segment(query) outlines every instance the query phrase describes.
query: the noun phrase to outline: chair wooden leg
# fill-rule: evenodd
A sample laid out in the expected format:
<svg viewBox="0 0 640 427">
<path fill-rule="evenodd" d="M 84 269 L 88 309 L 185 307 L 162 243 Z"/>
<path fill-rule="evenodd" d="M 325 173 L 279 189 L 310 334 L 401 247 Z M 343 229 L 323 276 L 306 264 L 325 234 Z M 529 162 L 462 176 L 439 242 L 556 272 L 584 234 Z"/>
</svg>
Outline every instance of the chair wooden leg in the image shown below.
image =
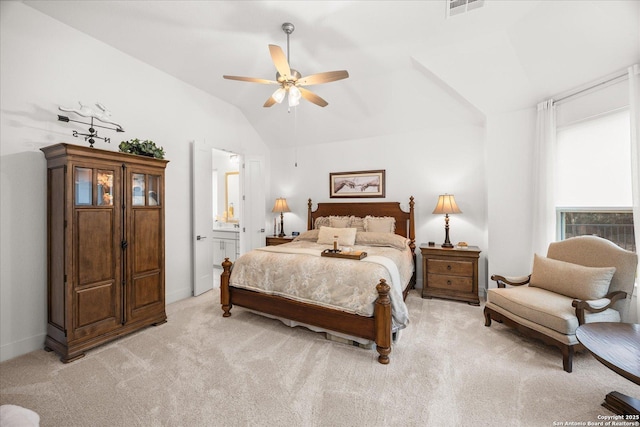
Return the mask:
<svg viewBox="0 0 640 427">
<path fill-rule="evenodd" d="M 563 368 L 567 373 L 571 373 L 572 371 L 572 365 L 574 353 L 574 347 L 572 346 L 565 346 L 561 348 L 561 349 L 563 357 Z"/>
<path fill-rule="evenodd" d="M 488 309 L 485 306 L 484 310 L 485 324 L 486 327 L 490 327 L 492 319 L 491 320 L 491 315 Z"/>
</svg>

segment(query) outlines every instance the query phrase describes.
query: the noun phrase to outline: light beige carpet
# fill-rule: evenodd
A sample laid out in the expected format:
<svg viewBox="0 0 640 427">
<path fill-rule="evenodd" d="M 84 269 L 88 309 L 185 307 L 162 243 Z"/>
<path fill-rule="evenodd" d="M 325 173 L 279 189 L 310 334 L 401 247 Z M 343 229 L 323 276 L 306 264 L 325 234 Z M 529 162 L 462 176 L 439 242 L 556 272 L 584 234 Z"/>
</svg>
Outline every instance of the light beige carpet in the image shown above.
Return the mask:
<svg viewBox="0 0 640 427">
<path fill-rule="evenodd" d="M 573 374 L 563 372 L 560 351 L 525 338 L 495 322 L 491 328 L 485 328 L 481 308 L 447 300 L 424 300 L 413 290 L 407 299 L 412 321 L 392 350 L 390 366 L 378 365 L 374 351 L 325 340 L 322 335 L 300 328 L 291 328 L 236 307 L 231 318 L 222 318 L 217 290 L 167 306 L 168 324 L 149 328 L 88 352 L 85 358 L 63 365 L 55 354 L 39 350 L 0 364 L 0 404 L 17 404 L 38 412 L 42 426 L 473 426 L 503 425 L 518 426 L 553 426 L 555 422 L 596 422 L 612 413 L 600 406 L 605 394 L 613 390 L 640 397 L 640 388 L 602 365 L 587 353 L 576 355 Z"/>
</svg>

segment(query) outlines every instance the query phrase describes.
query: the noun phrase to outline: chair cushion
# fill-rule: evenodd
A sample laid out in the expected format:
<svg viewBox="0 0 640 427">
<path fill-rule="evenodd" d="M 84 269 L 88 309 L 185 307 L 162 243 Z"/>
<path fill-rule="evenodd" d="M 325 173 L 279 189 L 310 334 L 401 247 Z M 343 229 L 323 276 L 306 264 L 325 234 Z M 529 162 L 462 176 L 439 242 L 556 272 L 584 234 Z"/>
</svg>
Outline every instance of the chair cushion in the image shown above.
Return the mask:
<svg viewBox="0 0 640 427">
<path fill-rule="evenodd" d="M 611 280 L 616 270 L 616 267 L 588 267 L 544 257 L 535 254 L 532 272 L 530 282 L 530 286 L 544 289 L 564 295 L 568 297 L 586 300 L 592 300 L 603 298 L 608 292 Z"/>
<path fill-rule="evenodd" d="M 527 286 L 509 288 L 493 288 L 488 290 L 487 297 L 488 301 L 518 316 L 566 335 L 573 335 L 579 324 L 572 304 L 573 298 L 539 288 Z M 585 310 L 585 322 L 620 322 L 620 315 L 616 310 L 608 309 L 599 313 L 591 313 Z"/>
</svg>

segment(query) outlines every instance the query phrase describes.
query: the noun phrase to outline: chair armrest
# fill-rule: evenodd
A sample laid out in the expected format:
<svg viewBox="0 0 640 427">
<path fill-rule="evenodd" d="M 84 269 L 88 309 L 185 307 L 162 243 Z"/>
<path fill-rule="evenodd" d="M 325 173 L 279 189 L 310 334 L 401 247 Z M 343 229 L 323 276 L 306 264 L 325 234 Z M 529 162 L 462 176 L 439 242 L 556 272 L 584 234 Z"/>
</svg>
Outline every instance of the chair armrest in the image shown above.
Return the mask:
<svg viewBox="0 0 640 427">
<path fill-rule="evenodd" d="M 515 286 L 519 286 L 528 284 L 530 280 L 531 275 L 525 276 L 510 276 L 492 275 L 490 280 L 496 281 L 499 288 L 505 288 L 505 285 Z"/>
<path fill-rule="evenodd" d="M 615 291 L 598 300 L 585 300 L 575 299 L 572 301 L 572 305 L 575 309 L 578 320 L 580 325 L 585 324 L 585 310 L 595 313 L 601 312 L 611 307 L 618 300 L 626 298 L 626 292 L 622 291 Z"/>
</svg>

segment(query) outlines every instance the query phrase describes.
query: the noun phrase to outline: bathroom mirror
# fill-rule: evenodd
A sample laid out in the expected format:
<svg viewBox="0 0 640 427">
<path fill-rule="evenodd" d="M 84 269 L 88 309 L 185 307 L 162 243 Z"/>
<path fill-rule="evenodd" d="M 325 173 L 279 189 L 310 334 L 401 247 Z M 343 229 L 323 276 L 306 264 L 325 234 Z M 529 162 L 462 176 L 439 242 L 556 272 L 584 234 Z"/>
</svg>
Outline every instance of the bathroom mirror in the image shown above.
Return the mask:
<svg viewBox="0 0 640 427">
<path fill-rule="evenodd" d="M 226 222 L 234 223 L 238 223 L 239 219 L 238 212 L 240 197 L 239 172 L 225 172 L 225 212 Z"/>
</svg>

